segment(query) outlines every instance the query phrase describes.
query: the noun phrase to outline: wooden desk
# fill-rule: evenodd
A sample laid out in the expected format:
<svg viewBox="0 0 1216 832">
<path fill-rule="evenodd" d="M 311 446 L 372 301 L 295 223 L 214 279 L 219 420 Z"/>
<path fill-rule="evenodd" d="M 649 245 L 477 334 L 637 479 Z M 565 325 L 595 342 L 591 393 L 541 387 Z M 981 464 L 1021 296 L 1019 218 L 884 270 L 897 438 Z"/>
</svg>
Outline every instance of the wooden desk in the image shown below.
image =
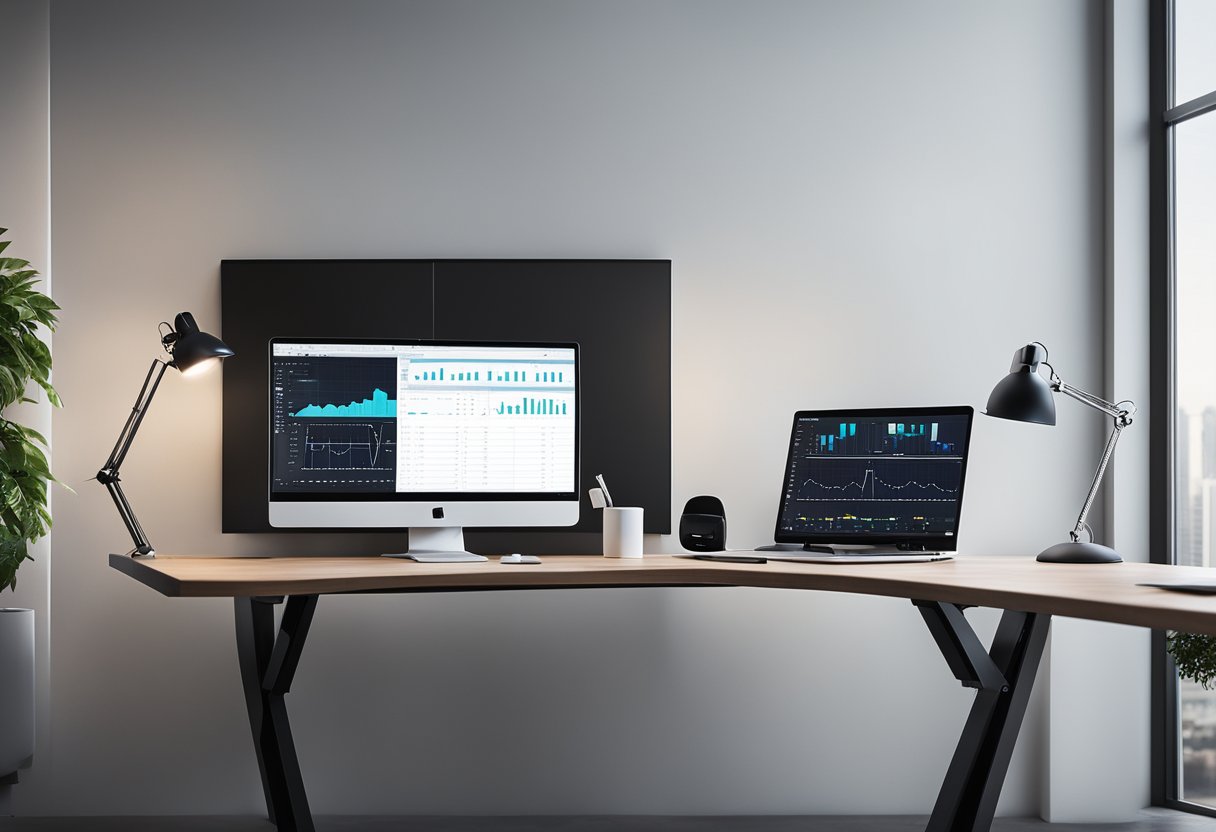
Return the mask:
<svg viewBox="0 0 1216 832">
<path fill-rule="evenodd" d="M 235 598 L 238 656 L 269 815 L 282 831 L 314 829 L 284 705 L 319 595 L 342 593 L 392 593 L 624 587 L 739 586 L 843 592 L 907 598 L 917 607 L 955 677 L 978 692 L 926 829 L 930 832 L 989 830 L 1053 615 L 1216 635 L 1216 596 L 1197 596 L 1137 586 L 1143 582 L 1210 581 L 1207 570 L 1151 564 L 1076 565 L 1040 564 L 1030 558 L 964 557 L 935 563 L 844 565 L 782 563 L 754 564 L 718 563 L 663 556 L 632 560 L 590 556 L 544 557 L 542 565 L 502 565 L 498 563 L 426 564 L 376 557 L 312 558 L 195 558 L 164 556 L 144 561 L 111 554 L 110 565 L 167 596 Z M 985 650 L 962 613 L 967 605 L 1004 609 L 990 649 Z M 287 601 L 275 635 L 274 605 Z"/>
</svg>

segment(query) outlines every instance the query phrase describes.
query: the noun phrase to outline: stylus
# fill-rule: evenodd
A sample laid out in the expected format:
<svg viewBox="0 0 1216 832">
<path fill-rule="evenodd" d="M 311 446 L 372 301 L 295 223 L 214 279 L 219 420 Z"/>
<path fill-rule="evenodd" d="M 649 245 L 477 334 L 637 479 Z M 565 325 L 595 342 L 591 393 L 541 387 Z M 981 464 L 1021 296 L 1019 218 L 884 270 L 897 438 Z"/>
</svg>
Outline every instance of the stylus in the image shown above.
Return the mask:
<svg viewBox="0 0 1216 832">
<path fill-rule="evenodd" d="M 613 507 L 613 501 L 602 474 L 597 474 L 596 479 L 602 491 L 607 503 L 607 507 Z"/>
<path fill-rule="evenodd" d="M 768 562 L 766 558 L 753 556 L 731 555 L 697 554 L 692 556 L 692 559 L 711 561 L 742 563 L 751 563 L 764 564 Z"/>
</svg>

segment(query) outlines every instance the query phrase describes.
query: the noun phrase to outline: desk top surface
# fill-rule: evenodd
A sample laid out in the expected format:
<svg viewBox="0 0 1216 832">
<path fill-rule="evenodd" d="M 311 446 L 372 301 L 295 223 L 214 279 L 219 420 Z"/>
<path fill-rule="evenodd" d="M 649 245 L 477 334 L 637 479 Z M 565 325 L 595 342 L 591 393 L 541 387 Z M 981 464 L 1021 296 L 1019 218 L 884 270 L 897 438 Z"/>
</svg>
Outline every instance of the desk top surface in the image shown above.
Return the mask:
<svg viewBox="0 0 1216 832">
<path fill-rule="evenodd" d="M 1216 635 L 1216 595 L 1197 595 L 1138 586 L 1140 582 L 1214 582 L 1210 569 L 1134 563 L 1087 565 L 1044 564 L 1029 557 L 963 556 L 940 562 L 860 565 L 775 562 L 752 564 L 710 562 L 652 554 L 642 559 L 612 559 L 595 556 L 544 556 L 542 565 L 501 565 L 496 559 L 479 563 L 429 564 L 379 557 L 192 557 L 165 555 L 142 560 L 111 554 L 109 565 L 167 596 L 224 597 L 350 593 L 620 587 L 729 586 L 835 591 L 974 605 Z"/>
</svg>

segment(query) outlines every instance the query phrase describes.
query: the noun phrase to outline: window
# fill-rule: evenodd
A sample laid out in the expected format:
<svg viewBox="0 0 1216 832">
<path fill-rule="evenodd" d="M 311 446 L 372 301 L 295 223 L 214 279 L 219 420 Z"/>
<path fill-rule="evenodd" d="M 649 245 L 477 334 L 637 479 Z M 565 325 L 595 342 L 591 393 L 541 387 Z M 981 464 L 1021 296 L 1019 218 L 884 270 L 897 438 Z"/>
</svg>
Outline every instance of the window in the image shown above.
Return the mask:
<svg viewBox="0 0 1216 832">
<path fill-rule="evenodd" d="M 1173 207 L 1167 235 L 1172 252 L 1173 368 L 1174 449 L 1173 558 L 1177 564 L 1216 567 L 1216 297 L 1216 48 L 1216 4 L 1210 0 L 1174 0 L 1169 9 L 1170 46 L 1166 50 L 1166 152 L 1172 160 L 1166 182 L 1167 204 Z M 1170 679 L 1176 706 L 1174 754 L 1173 794 L 1166 799 L 1216 810 L 1216 691 L 1206 691 L 1193 683 Z"/>
</svg>

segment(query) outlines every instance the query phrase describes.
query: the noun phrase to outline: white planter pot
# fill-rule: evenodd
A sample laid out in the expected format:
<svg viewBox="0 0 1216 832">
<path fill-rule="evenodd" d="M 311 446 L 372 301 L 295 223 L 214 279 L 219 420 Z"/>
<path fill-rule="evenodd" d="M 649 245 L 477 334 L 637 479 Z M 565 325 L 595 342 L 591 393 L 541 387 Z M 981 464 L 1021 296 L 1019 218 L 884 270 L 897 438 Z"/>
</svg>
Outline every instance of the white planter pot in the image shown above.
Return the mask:
<svg viewBox="0 0 1216 832">
<path fill-rule="evenodd" d="M 34 658 L 35 650 L 33 610 L 0 608 L 0 778 L 31 765 L 34 748 Z"/>
</svg>

